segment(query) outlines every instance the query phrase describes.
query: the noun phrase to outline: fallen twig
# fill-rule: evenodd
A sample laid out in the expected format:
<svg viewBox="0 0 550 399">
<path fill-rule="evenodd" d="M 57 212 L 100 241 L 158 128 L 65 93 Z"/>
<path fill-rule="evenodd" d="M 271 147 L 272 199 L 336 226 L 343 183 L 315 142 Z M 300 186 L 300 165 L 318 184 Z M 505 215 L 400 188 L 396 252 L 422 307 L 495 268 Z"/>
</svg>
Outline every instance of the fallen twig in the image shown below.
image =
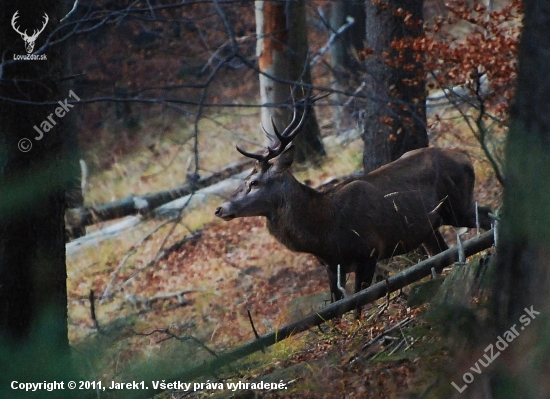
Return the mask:
<svg viewBox="0 0 550 399">
<path fill-rule="evenodd" d="M 408 317 L 407 317 L 395 325 L 389 328 L 388 328 L 373 338 L 362 347 L 361 350 L 362 351 L 366 349 L 376 342 L 381 338 L 398 328 L 400 328 L 407 325 L 415 319 Z"/>
</svg>

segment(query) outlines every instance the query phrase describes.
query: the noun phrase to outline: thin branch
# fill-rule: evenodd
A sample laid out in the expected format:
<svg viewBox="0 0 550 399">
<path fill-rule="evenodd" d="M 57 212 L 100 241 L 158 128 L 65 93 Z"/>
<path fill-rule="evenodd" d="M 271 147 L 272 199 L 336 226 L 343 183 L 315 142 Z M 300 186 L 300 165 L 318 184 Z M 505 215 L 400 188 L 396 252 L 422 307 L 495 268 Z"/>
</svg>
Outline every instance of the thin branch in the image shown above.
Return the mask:
<svg viewBox="0 0 550 399">
<path fill-rule="evenodd" d="M 136 253 L 140 247 L 144 245 L 148 241 L 152 238 L 155 233 L 168 224 L 176 222 L 176 218 L 171 218 L 155 227 L 151 232 L 142 237 L 138 243 L 130 247 L 130 249 L 119 263 L 119 264 L 111 274 L 111 277 L 101 297 L 101 303 L 110 298 L 114 295 L 113 288 L 116 279 L 117 279 L 120 272 L 130 257 Z"/>
<path fill-rule="evenodd" d="M 257 340 L 260 337 L 254 325 L 250 310 L 248 309 L 247 308 L 247 312 L 250 323 L 254 334 Z"/>
<path fill-rule="evenodd" d="M 150 336 L 155 334 L 162 333 L 166 334 L 168 337 L 163 338 L 157 341 L 157 344 L 162 342 L 168 339 L 175 339 L 181 342 L 192 341 L 196 343 L 204 349 L 210 354 L 214 357 L 218 357 L 219 356 L 214 350 L 210 349 L 207 345 L 197 338 L 191 335 L 179 336 L 173 333 L 167 327 L 162 329 L 155 329 L 148 333 L 141 333 L 131 329 L 129 330 L 134 334 L 140 336 Z"/>
<path fill-rule="evenodd" d="M 94 290 L 90 290 L 89 296 L 90 308 L 90 313 L 94 328 L 98 331 L 100 330 L 98 321 L 96 316 L 95 307 L 95 299 Z"/>
<path fill-rule="evenodd" d="M 155 265 L 169 254 L 175 249 L 179 248 L 183 242 L 196 237 L 193 233 L 185 237 L 181 240 L 173 245 L 165 249 L 164 247 L 168 239 L 173 233 L 177 223 L 174 223 L 170 230 L 164 238 L 158 251 L 154 258 L 149 262 L 135 271 L 121 284 L 112 292 L 117 292 L 121 290 L 133 280 L 138 274 L 147 269 Z M 183 211 L 189 202 L 189 200 L 185 205 L 180 211 L 180 215 L 175 217 L 179 219 L 181 216 L 181 211 Z"/>
<path fill-rule="evenodd" d="M 505 180 L 500 168 L 496 161 L 489 150 L 486 142 L 487 128 L 484 123 L 483 118 L 487 115 L 486 110 L 485 104 L 485 100 L 482 96 L 481 89 L 481 74 L 477 74 L 476 81 L 475 94 L 478 101 L 479 107 L 479 111 L 478 116 L 476 119 L 476 124 L 478 129 L 479 135 L 479 141 L 482 148 L 498 179 L 502 186 L 504 186 Z"/>
<path fill-rule="evenodd" d="M 346 23 L 341 26 L 338 30 L 330 35 L 329 39 L 325 45 L 320 49 L 310 63 L 310 67 L 313 67 L 317 62 L 330 48 L 336 39 L 355 23 L 355 19 L 350 16 L 347 16 Z"/>
</svg>

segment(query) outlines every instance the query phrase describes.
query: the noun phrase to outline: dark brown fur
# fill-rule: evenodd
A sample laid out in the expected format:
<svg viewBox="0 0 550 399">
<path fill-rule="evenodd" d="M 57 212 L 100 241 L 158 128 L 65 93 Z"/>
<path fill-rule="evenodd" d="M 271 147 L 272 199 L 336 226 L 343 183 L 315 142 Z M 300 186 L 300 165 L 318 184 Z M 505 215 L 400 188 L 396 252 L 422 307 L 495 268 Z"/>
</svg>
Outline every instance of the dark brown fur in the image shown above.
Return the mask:
<svg viewBox="0 0 550 399">
<path fill-rule="evenodd" d="M 335 301 L 343 297 L 337 286 L 337 266 L 341 267 L 341 286 L 344 281 L 345 273 L 355 272 L 355 293 L 371 283 L 377 260 L 408 252 L 424 244 L 430 253 L 434 254 L 448 248 L 437 228 L 444 224 L 463 227 L 475 227 L 475 203 L 473 198 L 474 172 L 468 156 L 462 152 L 450 149 L 424 148 L 407 153 L 399 159 L 368 174 L 352 178 L 325 189 L 316 190 L 298 182 L 288 170 L 293 160 L 293 149 L 291 146 L 267 167 L 257 167 L 229 201 L 216 209 L 216 215 L 226 220 L 249 216 L 266 216 L 269 232 L 279 241 L 291 250 L 313 254 L 327 266 L 332 297 Z M 489 208 L 480 208 L 481 228 L 490 229 Z"/>
</svg>

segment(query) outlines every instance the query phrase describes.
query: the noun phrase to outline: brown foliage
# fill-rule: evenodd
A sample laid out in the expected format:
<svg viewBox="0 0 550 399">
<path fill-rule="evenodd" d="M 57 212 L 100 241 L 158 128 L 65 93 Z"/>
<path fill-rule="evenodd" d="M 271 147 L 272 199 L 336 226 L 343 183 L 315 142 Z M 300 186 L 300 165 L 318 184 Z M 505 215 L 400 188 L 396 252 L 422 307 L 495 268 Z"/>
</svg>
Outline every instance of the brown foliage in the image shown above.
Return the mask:
<svg viewBox="0 0 550 399">
<path fill-rule="evenodd" d="M 486 8 L 478 4 L 471 7 L 464 1 L 458 0 L 447 3 L 450 16 L 436 18 L 433 24 L 427 25 L 424 32 L 419 38 L 413 39 L 406 38 L 392 42 L 392 48 L 402 54 L 412 48 L 417 61 L 423 61 L 425 69 L 433 78 L 427 83 L 429 88 L 447 88 L 463 85 L 475 96 L 478 89 L 478 79 L 485 75 L 488 80 L 488 90 L 483 99 L 497 117 L 505 118 L 513 93 L 513 84 L 517 71 L 517 50 L 520 28 L 521 2 L 516 0 L 500 10 L 488 12 Z M 402 57 L 393 57 L 393 63 L 399 63 Z M 407 83 L 414 86 L 414 80 Z M 461 28 L 465 25 L 466 29 Z"/>
</svg>

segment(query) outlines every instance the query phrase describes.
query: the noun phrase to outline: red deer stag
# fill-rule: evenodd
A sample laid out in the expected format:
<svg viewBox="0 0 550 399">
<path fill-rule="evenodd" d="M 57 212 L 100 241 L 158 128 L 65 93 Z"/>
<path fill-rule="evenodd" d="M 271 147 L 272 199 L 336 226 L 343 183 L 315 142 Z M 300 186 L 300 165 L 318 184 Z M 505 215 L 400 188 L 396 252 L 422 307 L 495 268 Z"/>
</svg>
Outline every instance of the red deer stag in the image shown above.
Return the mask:
<svg viewBox="0 0 550 399">
<path fill-rule="evenodd" d="M 293 120 L 281 134 L 274 125 L 273 127 L 278 142 L 260 154 L 246 152 L 238 147 L 239 153 L 257 160 L 255 167 L 229 201 L 216 208 L 215 215 L 227 221 L 240 217 L 266 216 L 268 230 L 276 239 L 291 250 L 315 255 L 327 268 L 332 299 L 336 301 L 343 296 L 338 288 L 337 267 L 341 267 L 340 286 L 344 286 L 345 273 L 355 272 L 355 292 L 369 286 L 372 280 L 377 260 L 408 252 L 423 244 L 431 255 L 448 248 L 437 228 L 444 224 L 463 227 L 476 227 L 475 204 L 473 199 L 474 171 L 468 156 L 460 151 L 452 149 L 424 148 L 408 152 L 399 159 L 368 174 L 348 179 L 333 186 L 317 190 L 300 183 L 289 171 L 294 155 L 294 147 L 289 145 L 301 129 L 307 113 L 303 112 L 298 123 L 295 109 Z M 479 220 L 482 228 L 490 229 L 489 208 L 481 207 Z"/>
</svg>

